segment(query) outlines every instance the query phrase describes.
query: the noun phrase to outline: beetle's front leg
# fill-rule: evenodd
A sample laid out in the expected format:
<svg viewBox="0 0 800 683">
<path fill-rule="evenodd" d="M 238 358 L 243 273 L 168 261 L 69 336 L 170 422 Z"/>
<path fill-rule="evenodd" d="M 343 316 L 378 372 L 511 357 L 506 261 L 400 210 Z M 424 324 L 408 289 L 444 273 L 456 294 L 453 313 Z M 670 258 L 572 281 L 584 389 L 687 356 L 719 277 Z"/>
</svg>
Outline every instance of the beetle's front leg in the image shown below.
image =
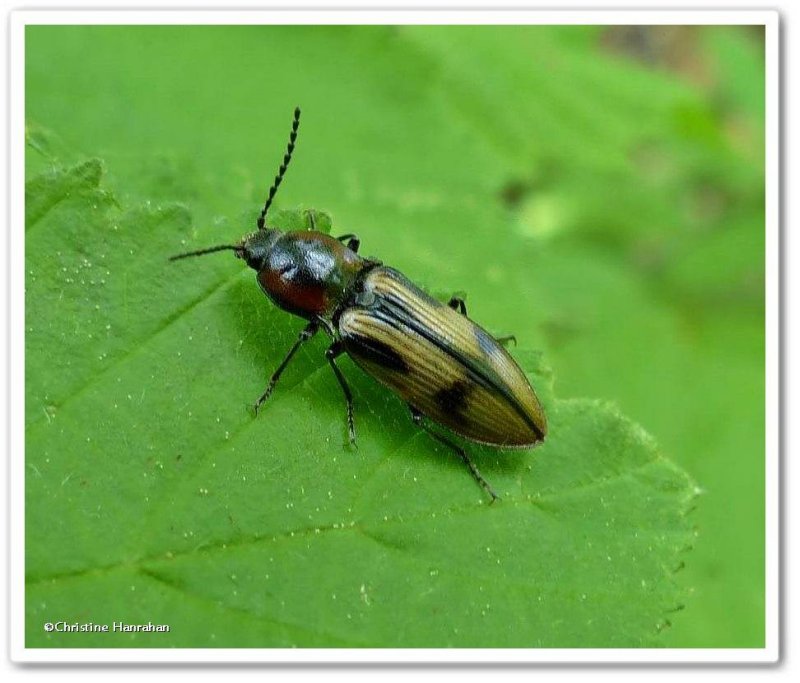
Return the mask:
<svg viewBox="0 0 800 683">
<path fill-rule="evenodd" d="M 343 235 L 336 238 L 337 240 L 342 242 L 347 241 L 345 246 L 352 251 L 357 253 L 360 246 L 360 240 L 355 234 L 350 233 Z"/>
<path fill-rule="evenodd" d="M 272 375 L 266 389 L 255 404 L 254 409 L 256 416 L 260 407 L 270 396 L 283 371 L 302 344 L 310 339 L 315 335 L 319 328 L 319 323 L 314 319 L 302 330 L 297 340 L 284 359 Z"/>
<path fill-rule="evenodd" d="M 344 352 L 343 344 L 339 341 L 335 341 L 327 350 L 325 356 L 338 380 L 346 400 L 349 439 L 351 444 L 355 445 L 356 441 L 352 400 L 352 394 L 345 378 L 335 362 L 335 359 Z"/>
</svg>

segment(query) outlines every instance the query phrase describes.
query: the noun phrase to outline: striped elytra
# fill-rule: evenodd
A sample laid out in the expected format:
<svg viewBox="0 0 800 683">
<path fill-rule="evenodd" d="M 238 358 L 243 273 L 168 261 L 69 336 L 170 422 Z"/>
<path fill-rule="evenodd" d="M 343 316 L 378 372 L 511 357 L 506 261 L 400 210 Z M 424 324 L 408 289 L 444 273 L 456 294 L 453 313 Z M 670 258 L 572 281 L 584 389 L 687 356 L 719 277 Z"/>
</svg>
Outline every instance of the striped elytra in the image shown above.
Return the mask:
<svg viewBox="0 0 800 683">
<path fill-rule="evenodd" d="M 530 447 L 543 440 L 547 430 L 545 416 L 538 399 L 524 373 L 506 350 L 487 332 L 459 312 L 429 296 L 400 273 L 392 268 L 378 266 L 368 271 L 358 284 L 358 290 L 336 319 L 336 328 L 345 349 L 357 364 L 428 418 L 473 441 L 505 447 Z"/>
</svg>

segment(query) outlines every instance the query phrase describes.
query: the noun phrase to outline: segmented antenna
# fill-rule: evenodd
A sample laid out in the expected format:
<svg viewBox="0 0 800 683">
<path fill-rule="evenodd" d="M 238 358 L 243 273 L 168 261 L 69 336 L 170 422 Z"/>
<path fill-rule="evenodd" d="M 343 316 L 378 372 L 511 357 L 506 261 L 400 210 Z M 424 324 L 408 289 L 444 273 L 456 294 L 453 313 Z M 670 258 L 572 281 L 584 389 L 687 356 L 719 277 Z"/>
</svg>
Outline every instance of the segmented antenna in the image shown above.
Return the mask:
<svg viewBox="0 0 800 683">
<path fill-rule="evenodd" d="M 270 206 L 287 169 L 289 163 L 294 149 L 299 125 L 300 113 L 300 108 L 296 107 L 294 111 L 294 117 L 286 152 L 282 163 L 271 187 L 264 207 L 257 221 L 257 228 L 262 231 L 265 227 L 265 216 Z"/>
<path fill-rule="evenodd" d="M 232 250 L 239 251 L 242 249 L 241 245 L 220 245 L 212 247 L 183 253 L 169 257 L 170 262 L 189 257 L 198 256 L 225 250 Z"/>
</svg>

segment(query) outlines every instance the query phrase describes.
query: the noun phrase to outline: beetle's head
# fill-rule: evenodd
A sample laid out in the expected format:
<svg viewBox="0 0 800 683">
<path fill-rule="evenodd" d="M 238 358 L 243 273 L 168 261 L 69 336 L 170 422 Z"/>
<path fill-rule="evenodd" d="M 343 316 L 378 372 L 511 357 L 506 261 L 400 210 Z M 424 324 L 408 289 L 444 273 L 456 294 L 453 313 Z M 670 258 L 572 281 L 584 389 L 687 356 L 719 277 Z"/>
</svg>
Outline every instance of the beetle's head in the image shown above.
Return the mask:
<svg viewBox="0 0 800 683">
<path fill-rule="evenodd" d="M 244 260 L 248 266 L 258 272 L 264 268 L 267 262 L 269 252 L 282 234 L 280 230 L 274 229 L 263 229 L 245 236 L 236 251 L 236 257 Z"/>
</svg>

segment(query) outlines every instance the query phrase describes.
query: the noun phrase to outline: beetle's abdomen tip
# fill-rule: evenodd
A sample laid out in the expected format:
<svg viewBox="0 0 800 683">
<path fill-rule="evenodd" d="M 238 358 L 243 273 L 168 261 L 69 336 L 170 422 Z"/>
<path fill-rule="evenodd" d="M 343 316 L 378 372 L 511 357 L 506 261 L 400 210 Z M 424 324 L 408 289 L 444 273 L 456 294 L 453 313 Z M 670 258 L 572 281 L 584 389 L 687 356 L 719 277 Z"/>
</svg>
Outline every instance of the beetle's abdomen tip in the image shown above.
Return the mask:
<svg viewBox="0 0 800 683">
<path fill-rule="evenodd" d="M 517 444 L 517 447 L 526 448 L 524 447 L 532 448 L 540 445 L 546 441 L 548 429 L 546 422 L 543 422 L 531 427 L 527 436 L 524 440 Z"/>
</svg>

